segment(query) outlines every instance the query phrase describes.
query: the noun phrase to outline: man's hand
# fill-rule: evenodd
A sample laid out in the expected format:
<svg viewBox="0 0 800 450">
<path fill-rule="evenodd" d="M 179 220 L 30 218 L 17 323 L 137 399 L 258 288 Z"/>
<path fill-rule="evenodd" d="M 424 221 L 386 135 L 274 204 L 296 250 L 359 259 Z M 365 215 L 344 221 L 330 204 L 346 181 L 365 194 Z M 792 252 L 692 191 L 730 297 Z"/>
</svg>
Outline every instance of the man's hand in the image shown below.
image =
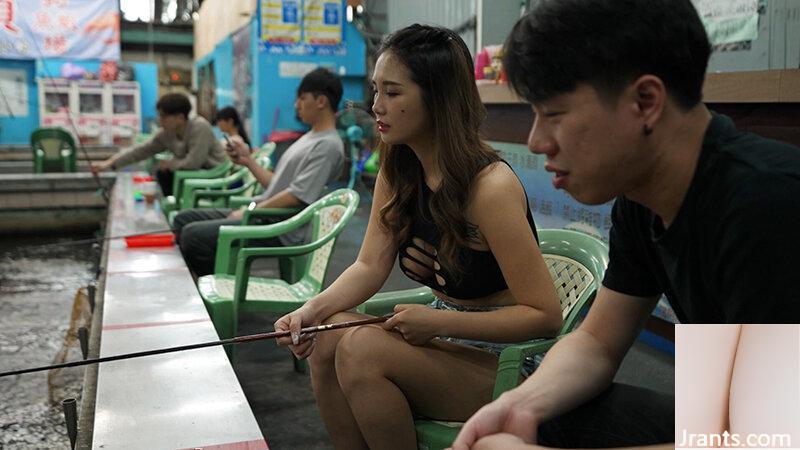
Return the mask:
<svg viewBox="0 0 800 450">
<path fill-rule="evenodd" d="M 437 324 L 434 316 L 440 312 L 430 308 L 425 305 L 415 304 L 399 304 L 394 307 L 395 315 L 381 325 L 385 330 L 394 331 L 401 333 L 406 341 L 414 345 L 421 345 L 425 344 L 438 335 L 438 331 Z"/>
<path fill-rule="evenodd" d="M 234 136 L 229 138 L 228 143 L 225 147 L 226 152 L 233 163 L 246 166 L 252 161 L 250 149 L 240 136 Z"/>
<path fill-rule="evenodd" d="M 231 212 L 227 217 L 228 219 L 235 220 L 242 220 L 243 218 L 245 208 L 241 208 Z"/>
<path fill-rule="evenodd" d="M 496 400 L 481 408 L 465 423 L 452 446 L 452 450 L 467 450 L 471 448 L 483 437 L 501 433 L 507 433 L 515 436 L 523 442 L 535 443 L 538 426 L 539 422 L 530 408 L 526 407 L 525 398 L 520 388 L 516 388 L 503 394 Z"/>
<path fill-rule="evenodd" d="M 170 165 L 170 160 L 159 160 L 158 165 L 158 170 L 161 171 L 169 171 L 171 170 Z"/>
<path fill-rule="evenodd" d="M 501 433 L 492 435 L 482 438 L 471 447 L 471 450 L 528 450 L 543 449 L 547 447 L 528 444 L 518 437 L 507 433 Z"/>
<path fill-rule="evenodd" d="M 97 173 L 109 170 L 113 166 L 113 161 L 109 159 L 101 162 L 94 162 L 90 164 L 90 169 L 92 173 Z"/>
</svg>

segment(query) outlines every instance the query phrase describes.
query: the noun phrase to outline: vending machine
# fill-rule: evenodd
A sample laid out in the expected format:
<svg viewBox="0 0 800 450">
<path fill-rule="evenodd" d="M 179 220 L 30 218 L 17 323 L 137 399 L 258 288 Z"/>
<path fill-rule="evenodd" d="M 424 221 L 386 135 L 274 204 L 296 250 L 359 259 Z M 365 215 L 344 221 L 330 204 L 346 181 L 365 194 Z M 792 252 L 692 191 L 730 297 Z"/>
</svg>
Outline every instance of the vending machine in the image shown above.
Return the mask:
<svg viewBox="0 0 800 450">
<path fill-rule="evenodd" d="M 128 146 L 133 145 L 135 136 L 140 132 L 142 127 L 141 118 L 141 108 L 140 87 L 138 82 L 134 81 L 116 81 L 107 84 L 111 105 L 110 109 L 111 113 L 111 125 L 110 129 L 111 137 L 111 144 L 118 146 Z"/>
<path fill-rule="evenodd" d="M 111 142 L 109 130 L 109 119 L 107 103 L 108 92 L 101 80 L 80 80 L 73 83 L 78 105 L 78 116 L 76 126 L 80 143 L 84 145 L 109 145 Z"/>
<path fill-rule="evenodd" d="M 39 107 L 39 111 L 40 123 L 42 127 L 61 127 L 73 134 L 74 132 L 70 118 L 71 111 L 76 111 L 76 99 L 73 99 L 72 87 L 69 80 L 65 79 L 38 79 Z"/>
</svg>

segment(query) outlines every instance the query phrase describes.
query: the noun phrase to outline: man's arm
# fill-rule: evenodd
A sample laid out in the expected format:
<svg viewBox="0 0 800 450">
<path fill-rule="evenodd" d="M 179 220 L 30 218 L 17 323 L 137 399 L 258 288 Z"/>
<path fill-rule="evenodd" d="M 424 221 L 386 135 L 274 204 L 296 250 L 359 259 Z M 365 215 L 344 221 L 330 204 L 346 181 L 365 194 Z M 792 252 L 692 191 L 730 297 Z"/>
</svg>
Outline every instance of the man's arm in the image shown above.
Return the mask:
<svg viewBox="0 0 800 450">
<path fill-rule="evenodd" d="M 502 433 L 485 437 L 479 440 L 476 444 L 471 447 L 471 450 L 543 450 L 551 447 L 546 447 L 532 444 L 528 444 L 516 436 L 506 433 Z M 640 447 L 641 449 L 654 450 L 673 450 L 675 445 L 669 444 L 660 444 L 658 445 Z"/>
<path fill-rule="evenodd" d="M 229 139 L 230 144 L 225 146 L 225 151 L 233 163 L 247 167 L 262 187 L 267 188 L 273 176 L 273 171 L 263 168 L 256 160 L 252 158 L 249 146 L 238 136 L 234 136 Z"/>
<path fill-rule="evenodd" d="M 609 386 L 622 360 L 657 303 L 657 297 L 647 298 L 630 296 L 602 287 L 584 323 L 576 330 L 564 338 L 549 351 L 541 365 L 521 386 L 503 394 L 495 401 L 484 407 L 466 422 L 452 447 L 457 450 L 466 450 L 482 437 L 503 432 L 513 434 L 528 442 L 536 442 L 536 433 L 539 425 L 588 401 Z"/>
<path fill-rule="evenodd" d="M 284 190 L 260 202 L 255 206 L 258 208 L 283 208 L 304 207 L 308 205 L 287 190 Z"/>
<path fill-rule="evenodd" d="M 256 204 L 256 208 L 285 208 L 304 207 L 308 205 L 303 202 L 287 190 L 284 190 L 267 199 Z M 242 219 L 244 214 L 244 207 L 233 211 L 228 215 L 227 219 Z"/>
<path fill-rule="evenodd" d="M 161 131 L 143 144 L 120 152 L 101 162 L 91 164 L 91 170 L 95 172 L 101 172 L 110 169 L 118 169 L 132 163 L 143 160 L 156 154 L 165 149 L 164 145 L 160 142 Z"/>
</svg>

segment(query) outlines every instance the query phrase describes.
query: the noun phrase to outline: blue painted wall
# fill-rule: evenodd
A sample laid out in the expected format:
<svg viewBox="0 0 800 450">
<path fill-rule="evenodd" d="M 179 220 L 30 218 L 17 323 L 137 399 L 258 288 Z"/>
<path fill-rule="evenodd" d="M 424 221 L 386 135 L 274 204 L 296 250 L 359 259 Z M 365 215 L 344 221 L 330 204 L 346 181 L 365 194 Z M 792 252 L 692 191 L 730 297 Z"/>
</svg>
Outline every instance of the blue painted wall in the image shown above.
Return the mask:
<svg viewBox="0 0 800 450">
<path fill-rule="evenodd" d="M 28 104 L 28 110 L 27 115 L 17 116 L 12 117 L 8 116 L 0 116 L 0 144 L 28 144 L 30 140 L 30 135 L 33 130 L 38 127 L 39 122 L 38 105 L 38 86 L 35 80 L 35 68 L 34 61 L 30 60 L 18 60 L 2 59 L 0 62 L 0 68 L 9 69 L 21 69 L 25 70 L 27 88 Z M 3 101 L 1 96 L 0 101 Z"/>
<path fill-rule="evenodd" d="M 143 132 L 152 132 L 156 129 L 149 129 L 148 124 L 152 123 L 157 124 L 157 114 L 155 106 L 158 100 L 158 68 L 156 63 L 142 62 L 126 62 L 134 67 L 134 79 L 140 83 L 141 111 Z"/>
<path fill-rule="evenodd" d="M 198 88 L 196 84 L 197 80 L 197 70 L 212 61 L 214 62 L 214 68 L 216 107 L 218 109 L 228 106 L 233 106 L 234 102 L 233 77 L 233 39 L 229 36 L 217 44 L 212 52 L 195 61 L 193 79 L 195 84 L 194 89 Z M 215 127 L 213 129 L 216 136 L 221 139 L 223 134 Z"/>
<path fill-rule="evenodd" d="M 213 55 L 215 62 L 216 98 L 217 108 L 233 105 L 234 101 L 233 80 L 233 39 L 229 36 L 216 46 Z"/>
</svg>

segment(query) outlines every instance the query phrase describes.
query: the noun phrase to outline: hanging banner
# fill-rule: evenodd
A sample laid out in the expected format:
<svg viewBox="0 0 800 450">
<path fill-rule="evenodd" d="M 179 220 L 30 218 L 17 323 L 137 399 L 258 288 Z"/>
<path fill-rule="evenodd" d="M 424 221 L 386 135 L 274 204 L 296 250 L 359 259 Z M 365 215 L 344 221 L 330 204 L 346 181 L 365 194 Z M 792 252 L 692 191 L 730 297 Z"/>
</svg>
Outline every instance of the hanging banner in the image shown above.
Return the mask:
<svg viewBox="0 0 800 450">
<path fill-rule="evenodd" d="M 0 0 L 0 58 L 13 59 L 33 59 L 57 57 L 61 58 L 115 60 L 120 60 L 120 29 L 118 4 L 117 0 Z"/>
<path fill-rule="evenodd" d="M 343 55 L 347 52 L 343 40 L 344 2 L 339 0 L 258 0 L 260 33 L 259 50 L 277 55 L 315 55 L 320 56 Z"/>
<path fill-rule="evenodd" d="M 311 45 L 337 45 L 341 43 L 342 39 L 342 3 L 338 1 L 310 0 L 305 0 L 304 5 L 304 19 L 303 24 L 304 42 Z"/>
</svg>

